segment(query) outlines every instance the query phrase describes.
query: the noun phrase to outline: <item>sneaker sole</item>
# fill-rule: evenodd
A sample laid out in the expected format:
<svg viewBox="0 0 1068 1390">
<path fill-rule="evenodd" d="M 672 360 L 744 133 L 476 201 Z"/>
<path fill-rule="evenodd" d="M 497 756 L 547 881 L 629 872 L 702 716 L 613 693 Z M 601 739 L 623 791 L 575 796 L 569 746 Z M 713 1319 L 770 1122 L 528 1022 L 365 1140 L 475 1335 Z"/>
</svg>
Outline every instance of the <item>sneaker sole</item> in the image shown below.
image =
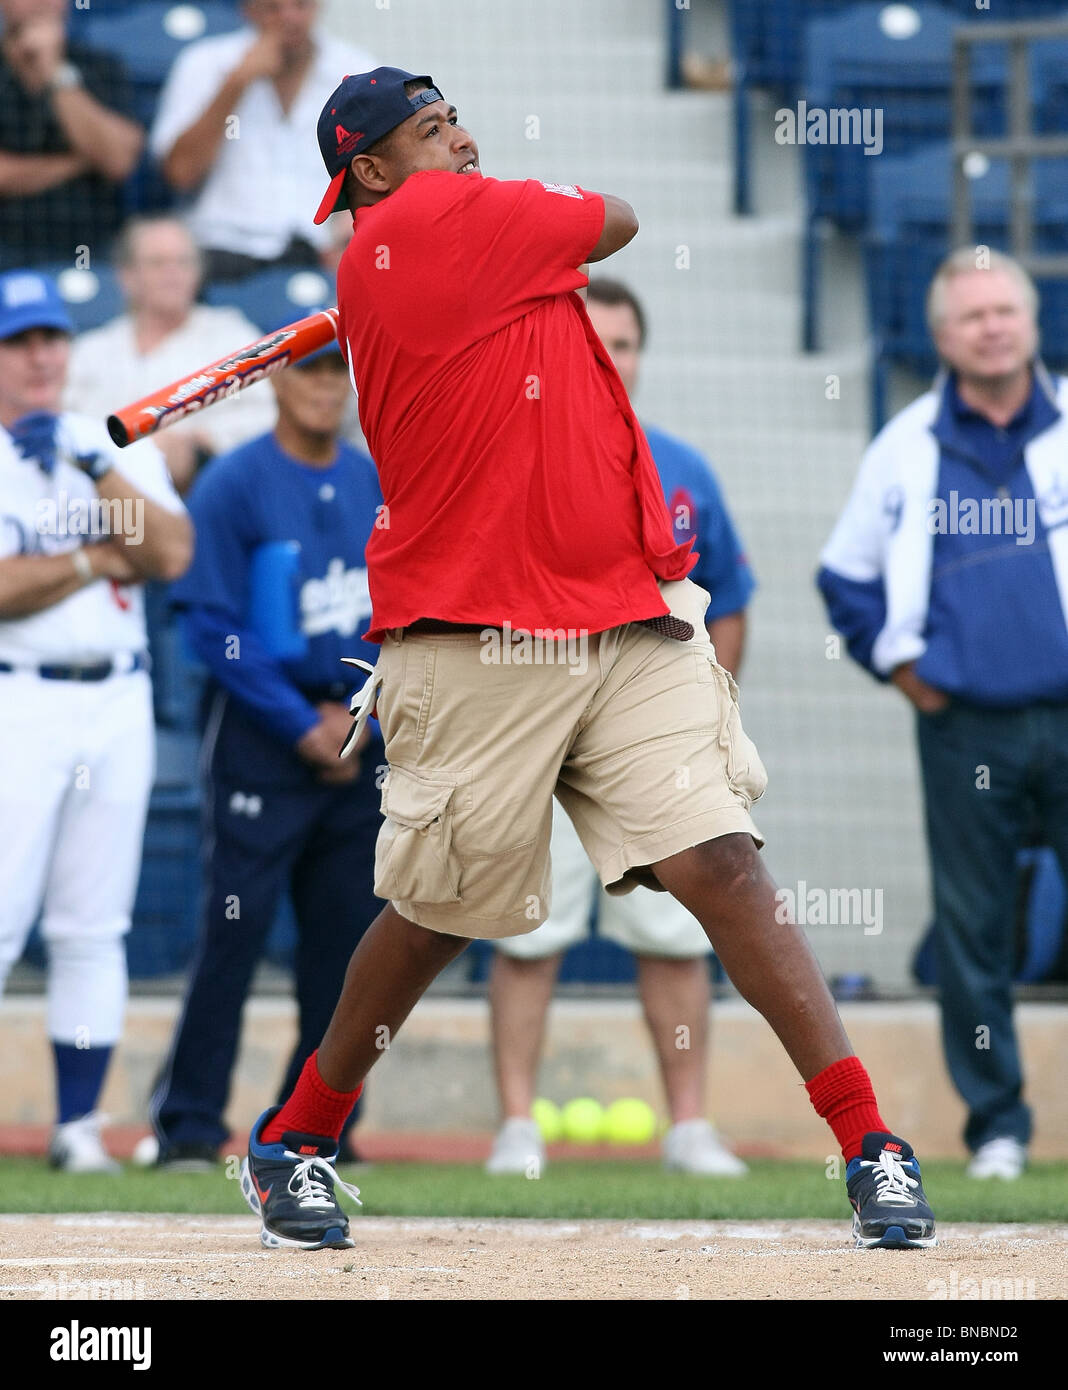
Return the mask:
<svg viewBox="0 0 1068 1390">
<path fill-rule="evenodd" d="M 852 1234 L 857 1249 L 873 1249 L 877 1248 L 892 1249 L 917 1249 L 930 1248 L 937 1245 L 937 1235 L 924 1238 L 909 1237 L 900 1226 L 890 1226 L 880 1237 L 864 1237 L 860 1232 L 859 1219 L 854 1215 Z"/>
<path fill-rule="evenodd" d="M 260 1240 L 262 1245 L 267 1249 L 286 1248 L 305 1250 L 354 1248 L 355 1242 L 336 1227 L 328 1229 L 320 1240 L 307 1242 L 281 1236 L 269 1229 L 263 1219 L 262 1206 L 251 1177 L 247 1156 L 242 1164 L 240 1179 L 241 1190 L 249 1207 L 261 1220 Z"/>
</svg>

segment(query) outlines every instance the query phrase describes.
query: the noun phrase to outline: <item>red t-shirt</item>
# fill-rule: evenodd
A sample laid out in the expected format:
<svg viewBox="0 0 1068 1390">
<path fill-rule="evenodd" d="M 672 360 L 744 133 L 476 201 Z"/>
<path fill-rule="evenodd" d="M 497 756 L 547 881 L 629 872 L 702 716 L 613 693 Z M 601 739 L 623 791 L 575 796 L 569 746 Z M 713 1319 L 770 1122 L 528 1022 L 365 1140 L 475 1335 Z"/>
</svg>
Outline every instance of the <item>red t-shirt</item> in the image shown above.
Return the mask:
<svg viewBox="0 0 1068 1390">
<path fill-rule="evenodd" d="M 339 338 L 357 388 L 362 428 L 380 476 L 385 508 L 366 548 L 372 612 L 369 641 L 422 616 L 528 630 L 564 628 L 592 632 L 667 612 L 655 579 L 682 579 L 693 566 L 692 542 L 676 545 L 655 465 L 623 386 L 575 291 L 587 281 L 578 270 L 604 229 L 603 198 L 569 186 L 423 170 L 378 205 L 360 210 L 338 272 Z"/>
</svg>

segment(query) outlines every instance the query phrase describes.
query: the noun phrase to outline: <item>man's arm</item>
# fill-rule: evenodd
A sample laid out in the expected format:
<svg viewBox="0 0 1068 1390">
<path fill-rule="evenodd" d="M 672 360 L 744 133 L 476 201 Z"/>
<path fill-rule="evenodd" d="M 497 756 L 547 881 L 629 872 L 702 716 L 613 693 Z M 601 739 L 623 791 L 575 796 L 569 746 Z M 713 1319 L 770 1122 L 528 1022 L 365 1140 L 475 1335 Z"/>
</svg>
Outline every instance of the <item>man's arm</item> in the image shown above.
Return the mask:
<svg viewBox="0 0 1068 1390">
<path fill-rule="evenodd" d="M 259 78 L 272 78 L 281 74 L 284 56 L 279 36 L 264 33 L 252 44 L 236 67 L 226 76 L 215 96 L 197 120 L 180 134 L 160 160 L 165 179 L 176 191 L 191 191 L 205 178 L 214 163 L 227 128 L 227 123 L 248 86 Z"/>
<path fill-rule="evenodd" d="M 146 497 L 116 468 L 112 467 L 95 481 L 101 499 L 129 501 L 133 504 L 135 517 L 141 514 L 143 521 L 138 527 L 140 534 L 113 538 L 123 546 L 123 553 L 139 577 L 146 579 L 159 579 L 170 582 L 182 577 L 191 562 L 193 550 L 193 533 L 191 524 L 185 512 L 173 512 Z"/>
<path fill-rule="evenodd" d="M 0 620 L 18 620 L 53 606 L 96 579 L 107 578 L 122 582 L 133 582 L 139 577 L 121 549 L 111 542 L 82 547 L 57 555 L 16 555 L 0 559 Z"/>
<path fill-rule="evenodd" d="M 67 39 L 62 19 L 44 16 L 23 21 L 5 38 L 5 53 L 12 68 L 27 92 L 49 92 L 54 113 L 72 150 L 92 168 L 114 182 L 120 182 L 134 169 L 143 144 L 144 132 L 135 122 L 109 109 L 89 93 L 79 81 L 59 87 L 54 85 L 66 61 Z"/>
<path fill-rule="evenodd" d="M 717 662 L 737 680 L 743 655 L 746 630 L 746 615 L 743 609 L 734 613 L 724 615 L 707 623 L 709 637 L 715 649 Z"/>
<path fill-rule="evenodd" d="M 144 130 L 133 121 L 104 107 L 80 84 L 53 91 L 52 105 L 57 119 L 71 147 L 88 165 L 113 182 L 121 182 L 133 171 L 140 156 L 144 141 Z"/>
<path fill-rule="evenodd" d="M 25 155 L 0 150 L 0 197 L 27 197 L 48 191 L 88 171 L 89 163 L 81 154 Z"/>
<path fill-rule="evenodd" d="M 586 258 L 590 262 L 597 262 L 607 258 L 627 245 L 637 233 L 639 224 L 636 215 L 630 205 L 624 200 L 613 195 L 602 194 L 605 211 L 604 225 L 599 239 Z"/>
</svg>

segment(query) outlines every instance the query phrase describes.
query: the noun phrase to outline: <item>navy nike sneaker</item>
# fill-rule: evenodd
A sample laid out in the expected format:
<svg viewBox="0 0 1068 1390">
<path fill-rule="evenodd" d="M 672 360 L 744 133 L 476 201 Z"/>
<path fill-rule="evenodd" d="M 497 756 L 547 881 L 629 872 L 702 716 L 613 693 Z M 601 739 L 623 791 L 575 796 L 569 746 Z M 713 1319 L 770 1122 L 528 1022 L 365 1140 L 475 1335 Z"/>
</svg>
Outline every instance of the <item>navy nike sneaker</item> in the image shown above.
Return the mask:
<svg viewBox="0 0 1068 1390">
<path fill-rule="evenodd" d="M 251 1130 L 248 1154 L 241 1168 L 241 1189 L 251 1209 L 262 1218 L 261 1243 L 268 1248 L 288 1247 L 306 1250 L 353 1247 L 354 1242 L 349 1236 L 349 1223 L 334 1194 L 335 1184 L 359 1203 L 359 1190 L 340 1179 L 333 1166 L 337 1159 L 338 1141 L 332 1138 L 286 1131 L 281 1142 L 264 1144 L 259 1137 L 265 1126 L 281 1109 L 277 1106 L 264 1111 Z"/>
<path fill-rule="evenodd" d="M 858 1248 L 926 1248 L 936 1245 L 935 1219 L 922 1188 L 920 1166 L 910 1145 L 894 1135 L 872 1132 L 864 1136 L 861 1155 L 849 1162 L 846 1170 L 847 1190 L 854 1213 L 852 1232 Z"/>
</svg>

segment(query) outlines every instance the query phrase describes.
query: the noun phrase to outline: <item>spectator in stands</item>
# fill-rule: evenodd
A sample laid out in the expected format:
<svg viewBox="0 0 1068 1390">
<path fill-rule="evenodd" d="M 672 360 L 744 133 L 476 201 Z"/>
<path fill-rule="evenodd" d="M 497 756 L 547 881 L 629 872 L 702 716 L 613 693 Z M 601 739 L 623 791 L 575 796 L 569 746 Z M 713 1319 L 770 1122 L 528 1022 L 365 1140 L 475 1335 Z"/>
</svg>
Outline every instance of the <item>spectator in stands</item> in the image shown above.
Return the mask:
<svg viewBox="0 0 1068 1390">
<path fill-rule="evenodd" d="M 1017 1179 L 1025 1165 L 1032 1128 L 1013 1019 L 1016 852 L 1024 844 L 1032 806 L 1065 874 L 1068 868 L 1068 430 L 1063 412 L 1068 388 L 1048 375 L 1039 360 L 1036 287 L 1019 263 L 987 249 L 963 248 L 951 255 L 937 271 L 928 294 L 928 323 L 945 370 L 929 391 L 890 421 L 867 450 L 851 497 L 823 553 L 818 585 L 852 656 L 880 680 L 892 682 L 914 706 L 935 906 L 935 943 L 947 1067 L 969 1111 L 963 1137 L 973 1156 L 967 1172 L 975 1178 Z"/>
<path fill-rule="evenodd" d="M 639 887 L 623 898 L 606 895 L 569 819 L 556 805 L 551 846 L 553 865 L 553 915 L 528 935 L 498 940 L 489 984 L 495 1067 L 503 1122 L 487 1167 L 490 1173 L 526 1172 L 532 1160 L 544 1165 L 544 1146 L 530 1114 L 548 1007 L 564 950 L 586 938 L 591 908 L 597 893 L 600 933 L 636 954 L 640 997 L 659 1062 L 672 1123 L 663 1143 L 666 1167 L 698 1175 L 742 1176 L 747 1170 L 705 1116 L 710 990 L 707 937 L 699 922 L 669 895 Z M 710 467 L 697 451 L 662 430 L 645 427 L 680 544 L 695 535 L 701 561 L 689 577 L 711 594 L 705 620 L 721 666 L 736 674 L 742 659 L 746 607 L 755 583 Z M 646 332 L 645 314 L 637 298 L 624 284 L 604 278 L 589 281 L 587 310 L 629 393 L 634 395 Z"/>
<path fill-rule="evenodd" d="M 99 418 L 200 366 L 220 358 L 258 337 L 260 330 L 235 308 L 206 306 L 195 302 L 201 274 L 200 254 L 187 228 L 173 216 L 160 215 L 130 219 L 117 241 L 114 258 L 128 311 L 100 328 L 81 335 L 74 344 L 67 394 L 68 406 Z M 199 468 L 209 459 L 271 429 L 276 417 L 275 398 L 264 381 L 159 433 L 156 438 L 179 492 L 186 492 Z"/>
<path fill-rule="evenodd" d="M 144 131 L 130 117 L 130 94 L 123 66 L 117 56 L 100 53 L 67 38 L 68 0 L 0 0 L 4 28 L 0 48 L 0 256 L 4 265 L 40 265 L 50 262 L 73 262 L 77 256 L 107 256 L 110 240 L 121 220 L 120 185 L 135 168 L 143 145 Z"/>
<path fill-rule="evenodd" d="M 352 952 L 381 907 L 372 890 L 384 751 L 380 736 L 365 728 L 358 754 L 340 761 L 337 754 L 351 727 L 344 655 L 375 662 L 378 649 L 358 640 L 371 612 L 364 552 L 382 501 L 372 460 L 339 439 L 350 389 L 346 365 L 336 344 L 271 379 L 280 407 L 275 430 L 212 462 L 197 481 L 189 502 L 197 533 L 196 559 L 172 597 L 185 616 L 187 640 L 211 676 L 204 753 L 207 848 L 200 942 L 176 1036 L 153 1097 L 151 1113 L 160 1144 L 159 1165 L 185 1169 L 212 1167 L 228 1131 L 223 1120 L 246 994 L 284 893 L 290 892 L 297 924 L 295 977 L 301 1029 L 280 1093 L 287 1096 L 330 1020 Z"/>
<path fill-rule="evenodd" d="M 176 580 L 190 562 L 192 539 L 190 524 L 152 441 L 141 441 L 119 453 L 102 422 L 61 410 L 72 324 L 53 280 L 30 270 L 0 274 L 0 769 L 0 990 L 39 913 L 48 953 L 48 1026 L 55 1062 L 58 1116 L 49 1154 L 54 1165 L 71 1172 L 117 1171 L 101 1141 L 96 1108 L 113 1048 L 121 1036 L 127 986 L 124 934 L 129 930 L 142 852 L 142 835 L 153 775 L 153 729 L 141 587 L 146 578 Z"/>
<path fill-rule="evenodd" d="M 237 279 L 276 263 L 315 267 L 331 236 L 329 226 L 315 227 L 307 211 L 319 202 L 318 173 L 307 156 L 308 131 L 314 131 L 322 105 L 344 74 L 368 71 L 378 62 L 364 51 L 332 38 L 314 25 L 319 13 L 319 0 L 247 0 L 242 8 L 249 25 L 235 32 L 195 42 L 180 54 L 165 84 L 149 144 L 172 188 L 195 195 L 188 222 L 206 257 L 206 276 L 211 280 Z"/>
</svg>

